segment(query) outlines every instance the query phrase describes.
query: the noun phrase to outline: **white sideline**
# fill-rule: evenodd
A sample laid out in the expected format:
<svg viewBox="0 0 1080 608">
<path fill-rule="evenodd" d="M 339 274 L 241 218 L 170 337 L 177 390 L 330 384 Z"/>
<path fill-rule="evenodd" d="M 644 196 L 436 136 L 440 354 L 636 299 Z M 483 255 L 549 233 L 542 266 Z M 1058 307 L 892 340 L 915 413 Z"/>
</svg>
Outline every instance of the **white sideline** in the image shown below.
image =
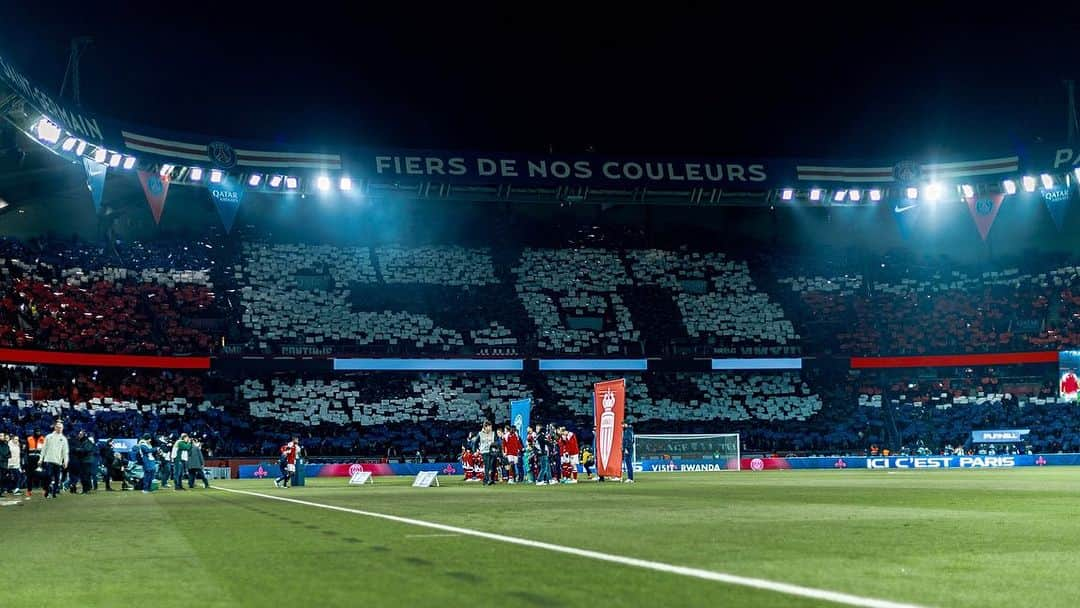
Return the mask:
<svg viewBox="0 0 1080 608">
<path fill-rule="evenodd" d="M 918 605 L 884 600 L 763 579 L 740 576 L 714 571 L 675 565 L 581 549 L 521 538 L 480 531 L 403 517 L 249 491 L 212 486 L 218 490 L 381 519 L 448 532 L 561 553 L 629 566 L 729 584 L 863 608 L 925 608 Z"/>
</svg>

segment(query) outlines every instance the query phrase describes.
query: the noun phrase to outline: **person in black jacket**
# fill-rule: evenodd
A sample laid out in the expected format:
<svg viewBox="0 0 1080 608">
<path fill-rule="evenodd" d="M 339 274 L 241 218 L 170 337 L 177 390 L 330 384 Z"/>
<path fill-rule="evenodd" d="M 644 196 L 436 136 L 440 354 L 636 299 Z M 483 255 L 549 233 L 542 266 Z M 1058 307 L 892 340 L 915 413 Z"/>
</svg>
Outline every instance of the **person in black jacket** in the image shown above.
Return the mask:
<svg viewBox="0 0 1080 608">
<path fill-rule="evenodd" d="M 104 479 L 107 491 L 114 491 L 111 486 L 111 480 L 116 462 L 116 456 L 111 444 L 111 439 L 105 439 L 102 444 L 98 449 L 100 460 L 105 469 Z"/>
<path fill-rule="evenodd" d="M 8 472 L 8 464 L 11 454 L 8 444 L 8 438 L 6 434 L 0 432 L 0 496 L 2 496 L 9 485 Z M 14 485 L 10 488 L 14 491 Z"/>
<path fill-rule="evenodd" d="M 72 493 L 76 493 L 76 481 L 82 485 L 82 494 L 88 494 L 91 486 L 91 469 L 96 448 L 84 430 L 80 430 L 71 447 L 71 455 L 69 463 L 69 488 Z"/>
</svg>

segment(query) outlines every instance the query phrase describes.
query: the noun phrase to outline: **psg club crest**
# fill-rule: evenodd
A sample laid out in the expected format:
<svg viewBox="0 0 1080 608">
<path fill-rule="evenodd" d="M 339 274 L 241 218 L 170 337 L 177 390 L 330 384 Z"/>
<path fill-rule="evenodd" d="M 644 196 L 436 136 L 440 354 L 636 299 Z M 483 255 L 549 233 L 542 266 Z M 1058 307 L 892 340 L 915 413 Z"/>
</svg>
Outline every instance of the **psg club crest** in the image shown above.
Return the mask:
<svg viewBox="0 0 1080 608">
<path fill-rule="evenodd" d="M 975 207 L 976 213 L 983 216 L 989 215 L 993 209 L 993 202 L 987 199 L 977 200 Z"/>
<path fill-rule="evenodd" d="M 161 178 L 155 175 L 151 175 L 147 180 L 147 187 L 151 194 L 155 196 L 161 196 L 164 190 L 164 187 Z"/>
<path fill-rule="evenodd" d="M 237 159 L 235 151 L 229 144 L 219 141 L 215 141 L 208 144 L 208 153 L 211 161 L 218 167 L 224 169 L 232 169 L 236 164 Z"/>
<path fill-rule="evenodd" d="M 604 392 L 601 403 L 604 411 L 601 415 L 599 444 L 601 468 L 606 468 L 612 451 L 615 426 L 615 415 L 613 411 L 616 401 L 614 391 L 608 390 Z"/>
<path fill-rule="evenodd" d="M 904 183 L 908 183 L 913 182 L 919 179 L 921 172 L 920 166 L 915 161 L 901 161 L 894 166 L 893 171 L 894 178 L 898 181 Z"/>
<path fill-rule="evenodd" d="M 349 476 L 353 476 L 360 472 L 364 472 L 364 468 L 362 464 L 352 464 L 349 468 Z"/>
</svg>

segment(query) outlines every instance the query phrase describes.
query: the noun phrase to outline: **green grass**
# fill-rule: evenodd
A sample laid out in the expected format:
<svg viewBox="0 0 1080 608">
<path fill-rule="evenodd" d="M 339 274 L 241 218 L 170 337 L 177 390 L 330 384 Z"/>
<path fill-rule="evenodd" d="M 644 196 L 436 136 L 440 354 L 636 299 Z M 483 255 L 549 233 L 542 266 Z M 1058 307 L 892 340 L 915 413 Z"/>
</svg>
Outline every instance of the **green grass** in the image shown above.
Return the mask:
<svg viewBox="0 0 1080 608">
<path fill-rule="evenodd" d="M 1016 470 L 762 472 L 641 475 L 636 485 L 584 483 L 558 487 L 506 486 L 487 488 L 450 479 L 443 487 L 424 490 L 408 487 L 411 480 L 379 478 L 375 486 L 347 487 L 344 479 L 309 480 L 308 487 L 278 490 L 268 481 L 223 481 L 229 487 L 401 516 L 604 552 L 898 601 L 939 606 L 1075 606 L 1080 566 L 1080 470 L 1065 467 Z M 217 490 L 165 491 L 149 494 L 115 492 L 45 501 L 38 496 L 15 506 L 0 507 L 0 539 L 5 583 L 0 589 L 0 606 L 116 606 L 500 606 L 827 606 L 831 604 L 464 536 L 432 536 L 436 530 Z"/>
</svg>

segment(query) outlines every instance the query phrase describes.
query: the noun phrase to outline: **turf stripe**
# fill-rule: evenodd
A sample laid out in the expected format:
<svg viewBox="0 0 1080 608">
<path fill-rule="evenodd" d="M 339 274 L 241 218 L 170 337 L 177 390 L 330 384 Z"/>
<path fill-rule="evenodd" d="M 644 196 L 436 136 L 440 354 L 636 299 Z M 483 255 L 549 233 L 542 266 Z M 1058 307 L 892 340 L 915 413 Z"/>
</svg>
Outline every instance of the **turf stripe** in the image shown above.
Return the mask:
<svg viewBox="0 0 1080 608">
<path fill-rule="evenodd" d="M 506 543 L 540 549 L 629 566 L 728 584 L 863 608 L 924 608 L 917 605 L 873 598 L 780 582 L 664 563 L 576 548 L 447 525 L 403 517 L 249 491 L 213 486 L 217 490 L 359 515 Z"/>
</svg>

